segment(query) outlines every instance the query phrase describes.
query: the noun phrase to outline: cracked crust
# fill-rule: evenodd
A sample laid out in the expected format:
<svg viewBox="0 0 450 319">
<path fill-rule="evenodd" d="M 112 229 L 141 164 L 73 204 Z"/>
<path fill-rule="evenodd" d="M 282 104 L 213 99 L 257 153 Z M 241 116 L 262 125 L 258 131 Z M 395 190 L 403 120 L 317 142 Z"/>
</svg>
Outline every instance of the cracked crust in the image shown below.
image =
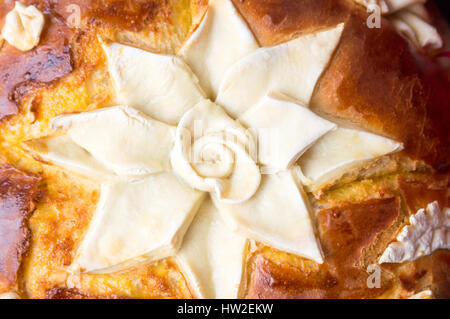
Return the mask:
<svg viewBox="0 0 450 319">
<path fill-rule="evenodd" d="M 388 20 L 382 19 L 382 27 L 371 29 L 366 26 L 368 14 L 363 8 L 352 1 L 315 0 L 292 1 L 288 0 L 248 0 L 235 2 L 262 45 L 273 45 L 287 40 L 297 35 L 331 27 L 341 22 L 346 23 L 341 42 L 329 67 L 318 84 L 311 103 L 312 108 L 325 117 L 337 118 L 341 124 L 357 127 L 403 142 L 405 146 L 404 154 L 425 161 L 441 172 L 448 172 L 450 163 L 449 135 L 445 119 L 450 118 L 450 76 L 441 69 L 436 61 L 418 54 L 393 28 Z"/>
</svg>

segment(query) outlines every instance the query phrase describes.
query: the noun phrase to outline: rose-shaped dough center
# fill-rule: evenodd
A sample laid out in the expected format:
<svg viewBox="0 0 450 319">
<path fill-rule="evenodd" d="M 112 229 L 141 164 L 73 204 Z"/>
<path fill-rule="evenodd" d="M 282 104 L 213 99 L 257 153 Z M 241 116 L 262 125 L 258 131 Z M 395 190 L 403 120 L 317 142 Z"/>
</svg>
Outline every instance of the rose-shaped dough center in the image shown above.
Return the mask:
<svg viewBox="0 0 450 319">
<path fill-rule="evenodd" d="M 259 168 L 251 154 L 251 150 L 255 150 L 255 144 L 251 135 L 246 133 L 243 127 L 227 115 L 223 109 L 209 100 L 205 100 L 199 103 L 183 116 L 177 128 L 175 145 L 171 155 L 171 161 L 174 171 L 190 185 L 194 188 L 209 192 L 215 192 L 218 199 L 225 202 L 234 203 L 242 202 L 250 198 L 257 191 L 261 178 Z"/>
<path fill-rule="evenodd" d="M 225 178 L 229 177 L 233 171 L 235 158 L 233 150 L 229 148 L 226 144 L 222 143 L 220 136 L 216 137 L 212 136 L 205 136 L 196 140 L 193 146 L 193 153 L 195 157 L 193 163 L 194 168 L 198 174 L 204 177 Z"/>
</svg>

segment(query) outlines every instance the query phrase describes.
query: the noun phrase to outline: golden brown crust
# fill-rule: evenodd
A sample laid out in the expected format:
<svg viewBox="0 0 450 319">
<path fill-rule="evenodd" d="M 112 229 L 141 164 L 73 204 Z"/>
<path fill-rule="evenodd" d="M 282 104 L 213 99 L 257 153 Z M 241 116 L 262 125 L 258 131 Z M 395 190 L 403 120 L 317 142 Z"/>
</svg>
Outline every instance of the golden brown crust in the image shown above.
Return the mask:
<svg viewBox="0 0 450 319">
<path fill-rule="evenodd" d="M 449 75 L 431 58 L 415 51 L 384 19 L 382 29 L 369 29 L 364 25 L 368 14 L 351 0 L 232 0 L 248 23 L 261 45 L 273 45 L 287 40 L 297 35 L 331 27 L 341 22 L 346 22 L 343 37 L 334 57 L 319 82 L 312 99 L 312 108 L 325 117 L 396 139 L 405 144 L 405 152 L 388 163 L 394 163 L 377 177 L 365 176 L 354 182 L 350 179 L 337 187 L 332 187 L 319 198 L 309 197 L 317 213 L 315 217 L 326 259 L 323 265 L 266 247 L 258 247 L 249 257 L 246 297 L 271 298 L 344 298 L 405 297 L 430 286 L 438 298 L 450 295 L 450 265 L 448 252 L 440 251 L 416 261 L 382 267 L 382 286 L 378 289 L 369 289 L 366 283 L 368 275 L 367 266 L 373 263 L 410 215 L 435 199 L 443 207 L 449 205 L 448 169 L 450 140 L 447 127 L 450 119 L 450 91 Z M 67 288 L 70 281 L 67 271 L 87 227 L 98 199 L 98 187 L 76 177 L 37 162 L 24 153 L 20 146 L 20 141 L 47 135 L 49 119 L 63 112 L 79 112 L 109 105 L 112 94 L 104 56 L 97 35 L 152 51 L 172 53 L 196 25 L 196 15 L 202 16 L 206 1 L 184 2 L 176 0 L 61 0 L 29 0 L 50 18 L 40 46 L 29 52 L 9 54 L 13 49 L 6 44 L 0 51 L 0 80 L 7 74 L 15 75 L 0 82 L 0 106 L 0 115 L 15 114 L 0 121 L 0 150 L 10 163 L 42 175 L 45 191 L 29 223 L 32 229 L 31 244 L 19 281 L 24 296 L 36 298 L 185 298 L 191 296 L 185 280 L 174 263 L 168 260 L 138 267 L 127 272 L 107 275 L 83 275 Z M 67 22 L 71 12 L 66 9 L 71 3 L 81 7 L 80 29 L 69 28 Z M 424 160 L 440 172 L 439 176 L 420 165 L 407 167 L 400 164 L 404 155 Z M 13 5 L 13 1 L 0 1 L 0 20 Z M 54 61 L 36 68 L 36 63 Z M 8 125 L 14 125 L 17 131 L 10 130 Z M 17 259 L 14 269 L 21 263 Z"/>
<path fill-rule="evenodd" d="M 392 298 L 406 298 L 418 292 L 429 289 L 433 292 L 433 297 L 438 299 L 443 298 L 447 299 L 450 295 L 450 279 L 448 275 L 450 271 L 450 252 L 447 250 L 439 250 L 432 254 L 413 261 L 409 261 L 399 264 L 383 264 L 383 270 L 391 273 L 392 288 L 385 297 Z"/>
<path fill-rule="evenodd" d="M 88 295 L 84 294 L 82 294 L 79 290 L 75 289 L 63 288 L 56 288 L 56 287 L 50 289 L 46 291 L 46 299 L 100 299 L 98 298 L 93 298 Z"/>
<path fill-rule="evenodd" d="M 319 29 L 329 28 L 346 21 L 347 17 L 350 13 L 350 9 L 347 1 L 337 0 L 304 0 L 300 1 L 292 0 L 233 0 L 236 6 L 247 21 L 258 40 L 264 46 L 271 46 L 287 40 L 294 36 L 303 33 L 313 32 Z"/>
<path fill-rule="evenodd" d="M 450 252 L 447 250 L 439 250 L 431 255 L 423 257 L 413 261 L 408 261 L 401 264 L 383 264 L 383 268 L 393 274 L 394 284 L 396 291 L 392 293 L 394 297 L 403 294 L 411 294 L 418 291 L 431 288 L 435 298 L 449 298 L 450 294 Z M 421 179 L 413 176 L 403 176 L 398 178 L 397 190 L 402 197 L 409 215 L 424 207 L 429 203 L 434 201 L 438 201 L 441 207 L 448 207 L 450 198 L 449 175 L 445 176 L 423 176 Z M 403 220 L 403 225 L 408 221 Z"/>
<path fill-rule="evenodd" d="M 257 249 L 249 259 L 248 289 L 246 297 L 253 298 L 407 298 L 416 292 L 431 288 L 435 298 L 448 298 L 450 287 L 450 253 L 444 250 L 438 251 L 431 255 L 400 264 L 381 264 L 381 289 L 369 289 L 366 284 L 368 276 L 367 266 L 375 264 L 389 242 L 393 240 L 400 228 L 407 223 L 409 216 L 436 199 L 442 207 L 448 205 L 449 193 L 448 176 L 432 176 L 424 174 L 386 176 L 378 180 L 356 182 L 346 186 L 359 193 L 355 199 L 352 193 L 341 188 L 331 192 L 323 199 L 324 203 L 333 202 L 333 208 L 320 210 L 317 214 L 318 218 L 321 242 L 325 255 L 325 263 L 320 265 L 306 259 L 283 253 L 274 253 L 266 247 Z M 360 199 L 367 197 L 367 192 L 375 198 L 367 202 Z"/>
<path fill-rule="evenodd" d="M 382 28 L 368 28 L 366 22 L 369 14 L 363 8 L 352 1 L 336 0 L 248 0 L 235 2 L 262 45 L 273 45 L 291 38 L 296 35 L 331 27 L 341 22 L 346 23 L 341 42 L 332 61 L 319 82 L 311 103 L 314 109 L 325 116 L 340 120 L 344 124 L 359 127 L 400 141 L 405 144 L 405 154 L 425 161 L 441 172 L 447 172 L 450 168 L 450 136 L 447 128 L 450 117 L 450 77 L 430 56 L 423 56 L 417 52 L 395 31 L 388 20 L 382 19 Z"/>
<path fill-rule="evenodd" d="M 5 42 L 1 48 L 0 63 L 0 119 L 9 115 L 17 114 L 18 110 L 18 106 L 23 96 L 28 95 L 34 88 L 51 83 L 60 78 L 66 75 L 72 71 L 72 63 L 69 44 L 72 33 L 67 26 L 56 19 L 47 17 L 49 21 L 43 31 L 40 45 L 31 51 L 21 52 Z"/>
<path fill-rule="evenodd" d="M 412 177 L 403 177 L 399 178 L 399 188 L 411 215 L 420 209 L 426 207 L 426 205 L 434 201 L 438 201 L 441 207 L 450 207 L 450 199 L 449 176 L 434 176 L 434 178 L 430 178 L 423 180 L 418 180 Z"/>
<path fill-rule="evenodd" d="M 325 264 L 300 268 L 294 267 L 283 261 L 276 263 L 267 259 L 263 255 L 257 254 L 253 263 L 253 270 L 250 281 L 248 294 L 248 298 L 373 298 L 379 296 L 393 285 L 387 280 L 383 281 L 380 288 L 368 288 L 367 281 L 369 274 L 366 270 L 368 265 L 360 265 L 364 250 L 378 240 L 381 234 L 388 229 L 399 216 L 399 200 L 395 198 L 388 198 L 379 200 L 371 200 L 356 204 L 350 204 L 321 211 L 318 215 L 321 242 L 325 257 Z"/>
<path fill-rule="evenodd" d="M 33 202 L 37 194 L 39 182 L 39 178 L 34 176 L 28 175 L 8 165 L 1 165 L 0 168 L 0 292 L 5 291 L 15 284 L 18 272 L 22 259 L 27 251 L 29 243 L 30 232 L 27 223 L 30 215 L 34 206 Z"/>
<path fill-rule="evenodd" d="M 435 294 L 437 298 L 450 299 L 450 252 L 442 250 L 434 254 L 432 268 L 431 268 L 433 275 L 432 287 Z"/>
<path fill-rule="evenodd" d="M 96 296 L 92 296 L 87 294 L 81 293 L 78 289 L 70 288 L 56 288 L 56 287 L 50 289 L 46 291 L 46 295 L 45 298 L 48 299 L 125 299 L 113 295 L 109 295 L 106 297 Z"/>
<path fill-rule="evenodd" d="M 102 7 L 106 10 L 113 1 L 80 1 L 83 13 L 80 29 L 71 29 L 70 55 L 73 66 L 73 71 L 55 82 L 39 86 L 32 90 L 19 101 L 19 114 L 0 120 L 0 154 L 9 162 L 38 174 L 46 181 L 43 185 L 44 192 L 29 223 L 32 230 L 30 247 L 27 257 L 24 261 L 19 282 L 19 287 L 24 297 L 35 298 L 46 298 L 46 292 L 54 288 L 65 287 L 68 278 L 67 267 L 71 262 L 85 231 L 98 199 L 98 186 L 54 168 L 40 164 L 23 151 L 20 142 L 34 137 L 48 135 L 50 119 L 63 112 L 85 111 L 90 108 L 104 106 L 111 101 L 111 86 L 105 64 L 105 57 L 97 35 L 100 34 L 114 41 L 129 42 L 148 50 L 167 52 L 173 52 L 189 32 L 193 17 L 197 11 L 197 5 L 192 4 L 190 12 L 186 12 L 186 3 L 180 5 L 178 1 L 151 1 L 158 5 L 150 22 L 139 32 L 133 32 L 112 21 L 105 21 L 99 18 L 95 24 L 89 16 L 91 9 Z M 109 275 L 83 275 L 77 283 L 77 288 L 83 295 L 108 297 L 119 296 L 138 298 L 190 298 L 190 294 L 185 281 L 178 268 L 167 260 L 159 263 L 144 265 L 128 272 Z M 48 15 L 56 16 L 64 22 L 67 18 L 66 5 L 74 3 L 70 1 L 30 1 Z M 0 16 L 4 16 L 7 10 L 3 11 L 5 2 L 0 1 Z M 6 1 L 8 9 L 13 6 L 13 2 Z M 16 129 L 11 130 L 9 125 L 14 125 Z M 88 7 L 83 7 L 83 3 L 87 3 Z"/>
<path fill-rule="evenodd" d="M 340 118 L 348 124 L 358 126 L 403 142 L 406 155 L 426 161 L 441 172 L 447 172 L 450 159 L 448 133 L 442 122 L 442 118 L 449 118 L 449 77 L 436 70 L 432 76 L 423 71 L 437 69 L 437 63 L 427 60 L 426 67 L 414 57 L 407 42 L 394 31 L 386 20 L 380 29 L 368 29 L 365 24 L 367 17 L 365 12 L 355 11 L 347 22 L 340 45 L 328 69 L 319 83 L 312 101 L 313 107 L 324 113 Z M 434 77 L 439 77 L 439 81 L 430 81 Z"/>
<path fill-rule="evenodd" d="M 98 53 L 78 52 L 79 46 L 83 45 L 83 38 L 90 37 L 89 41 L 99 41 L 96 38 L 92 39 L 101 28 L 103 37 L 119 38 L 124 42 L 134 41 L 132 34 L 142 32 L 144 37 L 148 37 L 148 32 L 157 33 L 163 31 L 158 29 L 158 21 L 170 21 L 175 17 L 171 16 L 171 8 L 166 0 L 141 1 L 115 0 L 68 0 L 58 1 L 44 0 L 34 1 L 30 0 L 21 2 L 34 5 L 44 13 L 46 21 L 39 45 L 30 51 L 22 52 L 9 45 L 5 40 L 0 48 L 0 120 L 4 117 L 17 114 L 23 98 L 29 95 L 34 89 L 44 87 L 48 88 L 57 80 L 67 75 L 73 71 L 73 67 L 89 68 L 93 61 L 84 61 L 86 55 L 91 60 Z M 14 1 L 0 1 L 0 27 L 2 29 L 5 15 L 14 7 Z M 70 16 L 75 14 L 74 6 L 80 10 L 80 16 L 75 19 Z M 39 108 L 40 100 L 34 100 L 32 108 Z M 80 30 L 73 27 L 72 23 L 79 23 Z"/>
</svg>

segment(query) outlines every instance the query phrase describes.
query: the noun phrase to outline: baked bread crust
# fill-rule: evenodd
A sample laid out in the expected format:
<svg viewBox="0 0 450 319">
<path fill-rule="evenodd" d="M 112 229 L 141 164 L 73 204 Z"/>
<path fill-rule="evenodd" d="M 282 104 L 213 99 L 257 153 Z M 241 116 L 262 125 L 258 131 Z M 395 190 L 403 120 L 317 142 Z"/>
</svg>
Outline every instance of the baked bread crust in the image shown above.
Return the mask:
<svg viewBox="0 0 450 319">
<path fill-rule="evenodd" d="M 444 119 L 449 118 L 449 76 L 439 66 L 436 61 L 424 57 L 409 46 L 407 41 L 398 34 L 388 20 L 383 18 L 381 28 L 367 28 L 366 22 L 369 15 L 364 8 L 351 1 L 320 0 L 316 1 L 256 1 L 250 0 L 236 3 L 262 45 L 269 46 L 283 42 L 300 34 L 328 28 L 340 22 L 346 22 L 341 41 L 332 61 L 317 86 L 311 104 L 319 114 L 339 119 L 348 125 L 358 127 L 401 141 L 405 144 L 405 154 L 425 161 L 441 172 L 449 172 L 449 134 Z"/>
<path fill-rule="evenodd" d="M 7 290 L 15 284 L 21 262 L 29 247 L 30 232 L 27 225 L 30 215 L 34 208 L 34 200 L 37 199 L 38 192 L 39 178 L 35 176 L 29 176 L 9 165 L 2 165 L 0 168 L 0 236 L 0 290 Z"/>
<path fill-rule="evenodd" d="M 311 101 L 311 108 L 323 117 L 345 126 L 358 128 L 391 138 L 404 144 L 405 150 L 372 163 L 373 170 L 353 172 L 319 193 L 308 194 L 315 213 L 315 220 L 325 255 L 324 265 L 254 243 L 249 253 L 240 297 L 277 298 L 404 298 L 431 287 L 435 297 L 450 297 L 450 252 L 441 250 L 415 261 L 382 266 L 382 284 L 380 289 L 367 288 L 367 267 L 375 262 L 410 216 L 436 199 L 442 207 L 449 207 L 450 135 L 447 127 L 450 119 L 450 74 L 429 53 L 419 52 L 396 32 L 388 20 L 383 19 L 381 29 L 368 29 L 365 24 L 368 14 L 364 8 L 349 0 L 237 0 L 233 3 L 246 21 L 261 45 L 268 46 L 281 43 L 300 35 L 328 28 L 345 21 L 342 39 L 333 57 L 318 83 Z M 207 1 L 196 1 L 188 6 L 183 2 L 167 0 L 155 1 L 108 1 L 66 0 L 56 1 L 31 1 L 46 15 L 47 26 L 39 46 L 33 51 L 22 53 L 4 43 L 0 51 L 0 151 L 5 162 L 42 179 L 41 195 L 29 224 L 31 230 L 31 244 L 17 279 L 9 276 L 8 285 L 2 288 L 0 275 L 0 293 L 13 288 L 26 298 L 125 298 L 190 297 L 189 286 L 175 263 L 169 259 L 113 274 L 103 275 L 85 274 L 75 280 L 66 272 L 86 230 L 99 196 L 98 185 L 36 160 L 23 150 L 21 142 L 49 134 L 49 119 L 61 113 L 86 111 L 109 105 L 113 95 L 104 57 L 98 36 L 157 52 L 174 53 L 200 22 L 207 7 Z M 78 28 L 69 27 L 70 12 L 66 10 L 69 3 L 81 7 L 81 20 Z M 0 0 L 0 27 L 6 14 L 14 5 L 13 1 Z M 38 184 L 29 182 L 33 190 L 26 198 L 33 198 Z"/>
</svg>

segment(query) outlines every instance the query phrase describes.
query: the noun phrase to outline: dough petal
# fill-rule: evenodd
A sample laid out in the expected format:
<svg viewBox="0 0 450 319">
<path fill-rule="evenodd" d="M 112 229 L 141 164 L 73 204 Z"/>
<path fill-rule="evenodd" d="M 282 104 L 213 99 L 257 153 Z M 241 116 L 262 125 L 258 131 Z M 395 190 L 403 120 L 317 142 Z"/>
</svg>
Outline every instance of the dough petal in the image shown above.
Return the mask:
<svg viewBox="0 0 450 319">
<path fill-rule="evenodd" d="M 173 145 L 175 133 L 175 127 L 156 121 L 132 108 L 125 106 L 116 106 L 83 113 L 58 116 L 52 122 L 54 129 L 63 129 L 70 136 L 73 141 L 86 150 L 99 162 L 118 175 L 143 175 L 168 170 L 170 166 L 170 152 Z"/>
<path fill-rule="evenodd" d="M 188 64 L 199 78 L 202 87 L 209 98 L 215 99 L 221 82 L 228 68 L 237 61 L 254 51 L 259 47 L 253 35 L 230 0 L 210 0 L 209 7 L 202 21 L 198 27 L 183 45 L 178 52 Z"/>
<path fill-rule="evenodd" d="M 247 111 L 238 120 L 248 127 L 255 130 L 258 137 L 258 162 L 266 166 L 267 170 L 273 172 L 289 168 L 312 144 L 322 136 L 331 130 L 336 129 L 336 125 L 318 116 L 312 112 L 306 107 L 295 101 L 283 95 L 275 93 L 269 93 L 258 104 Z"/>
<path fill-rule="evenodd" d="M 217 210 L 209 198 L 202 205 L 184 238 L 182 246 L 177 254 L 177 259 L 184 274 L 187 278 L 190 286 L 197 298 L 205 298 L 209 299 L 213 298 L 226 299 L 237 298 L 242 276 L 244 263 L 247 249 L 247 242 L 246 238 L 233 232 L 226 226 Z"/>
<path fill-rule="evenodd" d="M 291 170 L 263 176 L 259 191 L 248 201 L 238 204 L 228 204 L 220 202 L 213 196 L 214 203 L 229 226 L 240 234 L 244 234 L 248 237 L 278 249 L 311 259 L 319 263 L 323 262 L 322 252 L 315 235 L 305 194 L 298 186 L 293 171 Z"/>
<path fill-rule="evenodd" d="M 320 139 L 300 157 L 298 163 L 301 168 L 304 178 L 302 182 L 313 190 L 318 189 L 340 177 L 347 171 L 352 168 L 360 165 L 369 160 L 395 152 L 399 151 L 403 148 L 402 144 L 387 138 L 366 132 L 351 129 L 339 128 L 328 133 Z"/>
<path fill-rule="evenodd" d="M 227 72 L 221 84 L 216 102 L 225 108 L 230 115 L 237 118 L 250 108 L 258 103 L 262 97 L 271 91 L 283 93 L 307 105 L 309 102 L 318 79 L 328 64 L 340 39 L 344 24 L 340 24 L 332 29 L 302 36 L 288 42 L 275 46 L 261 48 L 235 63 Z"/>
<path fill-rule="evenodd" d="M 128 105 L 141 111 L 155 119 L 172 125 L 177 124 L 184 113 L 204 98 L 204 94 L 198 83 L 198 79 L 180 57 L 153 53 L 117 43 L 106 42 L 102 45 L 107 56 L 109 71 L 115 85 L 118 103 Z"/>
<path fill-rule="evenodd" d="M 80 248 L 75 262 L 72 268 L 85 272 L 105 273 L 114 272 L 141 263 L 160 259 L 174 255 L 180 246 L 184 235 L 202 202 L 205 194 L 192 189 L 170 173 L 161 173 L 152 175 L 136 181 L 129 180 L 102 185 L 101 196 L 96 211 Z"/>
<path fill-rule="evenodd" d="M 24 148 L 36 158 L 45 163 L 50 163 L 88 178 L 96 180 L 103 181 L 113 178 L 114 174 L 115 173 L 109 170 L 99 162 L 88 152 L 72 140 L 70 136 L 66 135 L 60 135 L 62 136 L 47 137 L 26 141 L 23 144 Z"/>
</svg>

